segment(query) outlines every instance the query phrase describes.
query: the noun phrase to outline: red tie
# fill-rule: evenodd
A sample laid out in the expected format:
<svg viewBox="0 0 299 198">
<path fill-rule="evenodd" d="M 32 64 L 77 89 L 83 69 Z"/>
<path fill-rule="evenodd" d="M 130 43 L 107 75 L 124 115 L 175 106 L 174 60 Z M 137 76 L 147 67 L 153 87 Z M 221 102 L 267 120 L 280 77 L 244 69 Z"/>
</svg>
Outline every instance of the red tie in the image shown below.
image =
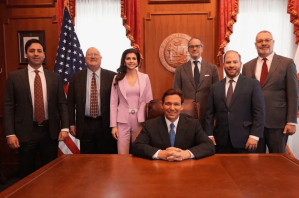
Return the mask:
<svg viewBox="0 0 299 198">
<path fill-rule="evenodd" d="M 35 70 L 36 76 L 35 75 L 34 86 L 34 109 L 35 119 L 40 125 L 45 119 L 44 102 L 43 97 L 43 93 L 41 79 L 39 75 L 39 71 L 37 70 Z"/>
<path fill-rule="evenodd" d="M 97 88 L 95 76 L 95 73 L 93 73 L 93 76 L 91 81 L 91 85 L 90 102 L 90 115 L 94 118 L 96 118 L 97 117 L 99 113 L 98 104 L 98 99 Z"/>
<path fill-rule="evenodd" d="M 261 87 L 262 87 L 268 74 L 268 69 L 266 61 L 267 61 L 267 58 L 263 58 L 264 61 L 262 67 L 261 75 L 260 79 L 260 83 Z"/>
</svg>

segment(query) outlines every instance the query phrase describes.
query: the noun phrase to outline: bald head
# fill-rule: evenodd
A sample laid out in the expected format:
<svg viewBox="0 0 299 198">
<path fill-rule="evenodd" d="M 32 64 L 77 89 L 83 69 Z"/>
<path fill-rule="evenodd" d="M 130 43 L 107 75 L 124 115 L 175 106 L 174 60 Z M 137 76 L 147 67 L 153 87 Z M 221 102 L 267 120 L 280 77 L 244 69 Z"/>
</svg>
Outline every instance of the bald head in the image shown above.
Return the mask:
<svg viewBox="0 0 299 198">
<path fill-rule="evenodd" d="M 255 45 L 258 53 L 260 57 L 265 58 L 271 54 L 273 53 L 274 43 L 273 37 L 271 33 L 271 32 L 264 30 L 257 34 L 256 39 Z"/>
<path fill-rule="evenodd" d="M 90 47 L 86 52 L 85 61 L 87 66 L 91 71 L 95 72 L 99 69 L 101 64 L 101 60 L 102 58 L 100 53 L 97 48 L 93 47 Z"/>
</svg>

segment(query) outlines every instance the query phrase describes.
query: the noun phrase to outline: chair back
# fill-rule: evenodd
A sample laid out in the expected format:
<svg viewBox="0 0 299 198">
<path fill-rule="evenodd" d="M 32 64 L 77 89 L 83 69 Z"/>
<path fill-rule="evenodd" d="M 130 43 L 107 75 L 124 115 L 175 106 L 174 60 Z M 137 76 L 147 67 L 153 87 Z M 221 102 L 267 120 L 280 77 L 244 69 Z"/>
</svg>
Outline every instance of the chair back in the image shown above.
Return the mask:
<svg viewBox="0 0 299 198">
<path fill-rule="evenodd" d="M 145 113 L 145 118 L 146 120 L 154 118 L 164 114 L 164 112 L 162 106 L 162 101 L 159 99 L 154 99 L 156 100 L 151 100 L 150 102 L 146 104 Z M 198 119 L 199 121 L 200 117 L 200 105 L 192 99 L 185 99 L 183 105 L 183 109 L 181 113 L 185 114 L 192 118 Z"/>
</svg>

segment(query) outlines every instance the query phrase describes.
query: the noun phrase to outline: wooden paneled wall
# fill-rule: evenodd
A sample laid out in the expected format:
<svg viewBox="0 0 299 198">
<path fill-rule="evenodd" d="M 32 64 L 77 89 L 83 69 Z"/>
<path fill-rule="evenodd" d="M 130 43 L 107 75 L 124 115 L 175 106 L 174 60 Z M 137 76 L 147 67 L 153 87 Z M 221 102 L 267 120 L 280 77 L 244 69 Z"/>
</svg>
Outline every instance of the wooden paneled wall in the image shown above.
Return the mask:
<svg viewBox="0 0 299 198">
<path fill-rule="evenodd" d="M 17 168 L 17 155 L 15 150 L 10 150 L 6 142 L 3 129 L 3 102 L 5 90 L 5 83 L 8 73 L 27 66 L 19 63 L 18 35 L 17 34 L 18 31 L 26 31 L 45 30 L 46 61 L 47 60 L 45 67 L 53 71 L 58 41 L 56 15 L 56 0 L 1 0 L 0 3 L 1 22 L 0 31 L 0 102 L 1 106 L 0 111 L 0 162 L 2 163 L 2 167 L 6 175 L 14 173 Z"/>
<path fill-rule="evenodd" d="M 159 59 L 159 48 L 163 40 L 170 35 L 176 33 L 183 33 L 193 37 L 201 37 L 204 43 L 204 51 L 202 55 L 205 60 L 216 64 L 216 57 L 218 49 L 218 20 L 217 16 L 218 0 L 213 0 L 175 0 L 140 0 L 141 18 L 142 49 L 145 60 L 143 66 L 140 70 L 150 75 L 154 98 L 160 98 L 165 90 L 171 87 L 174 74 L 165 69 L 162 65 Z M 9 72 L 26 67 L 26 65 L 19 64 L 18 40 L 17 31 L 45 30 L 46 61 L 46 66 L 49 70 L 53 70 L 57 45 L 58 44 L 56 14 L 56 0 L 0 0 L 1 25 L 0 28 L 0 124 L 0 161 L 6 174 L 13 173 L 17 168 L 17 155 L 15 151 L 9 149 L 7 145 L 3 130 L 3 101 L 5 90 L 5 81 Z M 221 76 L 222 74 L 222 69 L 218 69 Z M 202 1 L 209 3 L 199 3 Z"/>
<path fill-rule="evenodd" d="M 164 39 L 170 35 L 176 33 L 181 33 L 189 35 L 191 37 L 200 37 L 204 43 L 204 47 L 202 57 L 207 61 L 216 64 L 216 57 L 218 50 L 218 21 L 217 14 L 218 0 L 212 0 L 208 3 L 201 3 L 202 1 L 186 1 L 168 0 L 164 1 L 140 0 L 141 18 L 142 45 L 143 53 L 145 60 L 143 67 L 140 70 L 148 74 L 150 78 L 153 91 L 153 98 L 161 98 L 162 95 L 167 89 L 172 87 L 172 84 L 174 73 L 170 72 L 163 67 L 159 59 L 159 48 Z M 220 75 L 222 75 L 222 70 L 219 68 Z"/>
</svg>

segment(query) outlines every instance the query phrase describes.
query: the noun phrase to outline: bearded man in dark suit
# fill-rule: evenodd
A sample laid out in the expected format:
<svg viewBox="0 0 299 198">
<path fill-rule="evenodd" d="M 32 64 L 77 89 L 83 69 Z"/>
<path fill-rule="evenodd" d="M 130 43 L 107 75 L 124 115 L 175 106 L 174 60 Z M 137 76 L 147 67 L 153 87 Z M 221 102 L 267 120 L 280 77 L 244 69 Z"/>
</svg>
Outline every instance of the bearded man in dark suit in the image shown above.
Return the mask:
<svg viewBox="0 0 299 198">
<path fill-rule="evenodd" d="M 265 120 L 265 106 L 262 91 L 257 80 L 245 76 L 239 73 L 242 65 L 241 60 L 241 56 L 235 51 L 228 51 L 224 57 L 224 69 L 226 74 L 226 78 L 212 85 L 206 113 L 206 132 L 213 141 L 216 146 L 216 153 L 248 153 L 255 152 L 259 139 L 263 137 L 263 133 Z M 216 124 L 214 127 L 214 120 L 216 120 Z"/>
</svg>

